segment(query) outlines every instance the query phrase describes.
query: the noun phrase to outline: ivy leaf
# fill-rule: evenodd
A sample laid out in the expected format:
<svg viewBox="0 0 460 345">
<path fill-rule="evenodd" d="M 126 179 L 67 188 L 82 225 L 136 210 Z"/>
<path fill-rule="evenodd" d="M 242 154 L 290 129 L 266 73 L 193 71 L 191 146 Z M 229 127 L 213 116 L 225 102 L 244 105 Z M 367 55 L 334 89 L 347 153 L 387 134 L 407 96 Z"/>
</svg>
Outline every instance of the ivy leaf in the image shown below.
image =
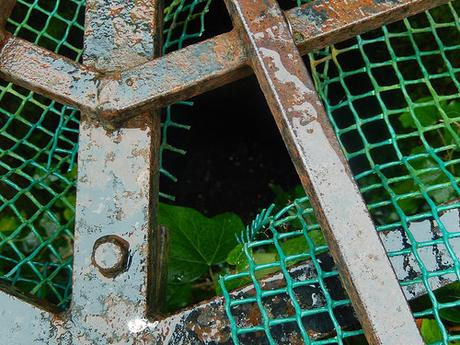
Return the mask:
<svg viewBox="0 0 460 345">
<path fill-rule="evenodd" d="M 426 344 L 429 344 L 437 342 L 441 340 L 442 340 L 442 334 L 440 329 L 436 321 L 437 320 L 429 319 L 424 319 L 422 320 L 421 329 L 421 333 L 424 340 Z"/>
<path fill-rule="evenodd" d="M 445 320 L 453 323 L 460 324 L 460 308 L 458 307 L 454 307 L 452 308 L 444 309 L 439 311 L 440 316 Z"/>
<path fill-rule="evenodd" d="M 244 244 L 238 244 L 229 254 L 226 261 L 230 266 L 235 266 L 235 271 L 238 272 L 248 271 L 249 267 L 249 263 L 246 255 L 244 251 Z M 269 251 L 253 252 L 252 249 L 249 249 L 250 255 L 254 263 L 258 265 L 263 264 L 270 263 L 278 261 L 278 255 L 273 251 Z M 278 266 L 273 269 L 272 268 L 256 271 L 256 277 L 261 277 L 276 271 L 278 270 Z"/>
<path fill-rule="evenodd" d="M 414 119 L 414 115 L 419 120 L 422 127 L 428 127 L 438 123 L 443 123 L 444 120 L 441 114 L 441 109 L 450 119 L 460 118 L 460 102 L 456 101 L 452 101 L 448 103 L 444 101 L 439 103 L 440 108 L 436 105 L 433 98 L 429 97 L 425 97 L 416 101 L 415 104 L 424 103 L 414 108 L 413 114 L 410 112 L 403 113 L 399 118 L 402 127 L 410 129 L 417 129 Z M 443 124 L 446 126 L 437 130 L 434 138 L 430 137 L 429 140 L 434 146 L 439 141 L 438 145 L 448 145 L 455 144 L 457 140 L 449 129 L 447 124 Z M 460 126 L 454 121 L 451 125 L 458 138 L 460 134 Z"/>
<path fill-rule="evenodd" d="M 229 253 L 226 262 L 230 265 L 234 266 L 238 266 L 242 263 L 246 261 L 246 256 L 243 250 L 244 247 L 243 244 L 239 244 L 233 248 Z"/>
<path fill-rule="evenodd" d="M 243 244 L 237 244 L 229 254 L 226 261 L 230 266 L 234 266 L 234 273 L 247 272 L 249 268 L 249 263 L 245 253 Z M 303 235 L 280 242 L 280 246 L 283 252 L 286 256 L 295 255 L 307 252 L 309 250 L 309 246 L 305 237 Z M 274 245 L 270 245 L 262 251 L 258 251 L 254 252 L 250 249 L 251 256 L 255 264 L 262 264 L 278 262 L 279 260 L 279 255 Z M 251 278 L 246 277 L 238 279 L 234 279 L 226 282 L 226 289 L 231 290 L 243 286 L 251 282 Z M 309 232 L 309 236 L 314 243 L 315 247 L 325 245 L 326 243 L 322 233 L 320 230 L 314 230 Z M 279 266 L 256 271 L 255 275 L 258 279 L 281 270 Z M 295 261 L 291 261 L 286 265 L 290 266 L 299 262 L 299 260 Z M 222 294 L 220 286 L 216 290 L 218 294 Z"/>
<path fill-rule="evenodd" d="M 423 338 L 426 344 L 430 344 L 437 343 L 443 340 L 442 333 L 436 320 L 432 319 L 422 319 L 421 328 L 420 330 Z M 460 345 L 460 341 L 451 341 L 447 344 L 452 345 Z"/>
<path fill-rule="evenodd" d="M 440 118 L 439 109 L 433 104 L 426 104 L 424 105 L 420 105 L 415 107 L 413 113 L 409 112 L 403 113 L 399 118 L 401 123 L 404 128 L 412 128 L 416 129 L 417 127 L 413 117 L 414 115 L 418 120 L 422 126 L 429 126 L 435 124 Z M 434 103 L 433 98 L 429 97 L 425 97 L 416 101 L 415 104 L 420 103 Z M 444 109 L 445 102 L 441 103 L 441 105 Z"/>
<path fill-rule="evenodd" d="M 190 302 L 192 299 L 192 286 L 189 282 L 185 284 L 172 284 L 168 285 L 166 292 L 166 311 L 172 311 L 180 309 L 185 307 L 190 304 Z"/>
<path fill-rule="evenodd" d="M 309 250 L 309 246 L 307 241 L 305 237 L 303 235 L 290 239 L 280 243 L 281 249 L 282 247 L 283 252 L 286 256 L 291 255 L 295 255 L 305 253 Z M 322 246 L 326 244 L 325 240 L 321 231 L 319 230 L 313 230 L 308 233 L 308 235 L 313 242 L 315 247 Z"/>
<path fill-rule="evenodd" d="M 232 266 L 235 266 L 234 273 L 247 272 L 249 271 L 249 263 L 245 253 L 244 252 L 244 244 L 239 244 L 228 254 L 227 263 Z M 278 262 L 278 258 L 276 254 L 271 252 L 254 252 L 249 248 L 253 262 L 257 265 L 272 263 Z M 225 282 L 225 286 L 228 291 L 244 286 L 252 282 L 251 277 L 241 277 L 243 278 L 233 279 Z M 260 270 L 255 271 L 255 277 L 258 279 L 276 272 L 281 269 L 277 266 L 273 267 Z M 222 289 L 219 283 L 216 287 L 216 292 L 218 295 L 222 295 Z"/>
<path fill-rule="evenodd" d="M 292 238 L 280 243 L 280 246 L 282 250 L 285 255 L 294 255 L 303 253 L 307 251 L 308 251 L 309 247 L 307 242 L 303 235 L 298 237 L 294 238 Z"/>
<path fill-rule="evenodd" d="M 460 117 L 460 102 L 456 101 L 452 101 L 454 102 L 450 102 L 445 108 L 446 113 L 448 117 L 453 118 Z"/>
<path fill-rule="evenodd" d="M 436 295 L 438 299 L 438 301 L 444 303 L 455 302 L 460 299 L 460 282 L 456 282 L 445 287 L 437 291 Z M 452 307 L 445 309 L 441 309 L 439 313 L 441 317 L 445 320 L 453 323 L 460 324 L 460 307 L 456 306 L 457 307 Z"/>
<path fill-rule="evenodd" d="M 226 260 L 229 252 L 237 245 L 236 236 L 241 231 L 244 226 L 242 220 L 235 213 L 225 213 L 212 218 L 208 218 L 197 211 L 190 208 L 160 204 L 159 209 L 159 223 L 166 226 L 168 228 L 170 235 L 169 276 L 170 280 L 176 283 L 182 283 L 194 281 L 206 272 L 211 266 L 222 263 Z"/>
</svg>

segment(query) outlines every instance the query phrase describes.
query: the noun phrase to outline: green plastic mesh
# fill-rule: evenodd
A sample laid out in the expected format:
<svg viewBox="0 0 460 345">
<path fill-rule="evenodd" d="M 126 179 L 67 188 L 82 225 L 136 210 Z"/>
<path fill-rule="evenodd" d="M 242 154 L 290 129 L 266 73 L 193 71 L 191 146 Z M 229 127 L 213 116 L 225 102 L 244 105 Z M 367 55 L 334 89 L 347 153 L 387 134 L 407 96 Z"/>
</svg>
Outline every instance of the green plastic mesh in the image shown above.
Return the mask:
<svg viewBox="0 0 460 345">
<path fill-rule="evenodd" d="M 75 204 L 76 160 L 78 137 L 79 113 L 74 109 L 62 105 L 10 83 L 0 81 L 0 260 L 0 279 L 5 280 L 24 291 L 49 300 L 64 307 L 70 298 L 72 251 Z M 84 0 L 19 0 L 7 25 L 7 29 L 14 34 L 55 52 L 75 60 L 81 59 L 83 41 Z M 183 47 L 186 42 L 200 36 L 204 31 L 203 17 L 208 11 L 210 0 L 175 0 L 167 2 L 165 9 L 164 53 Z M 162 115 L 161 172 L 162 178 L 177 180 L 164 163 L 168 154 L 182 154 L 186 151 L 169 144 L 168 135 L 171 128 L 188 129 L 188 126 L 179 123 L 173 118 L 174 107 L 189 106 L 191 102 L 182 102 L 166 108 Z M 162 192 L 163 197 L 173 199 L 171 195 Z"/>
<path fill-rule="evenodd" d="M 450 345 L 460 337 L 450 330 L 444 318 L 445 311 L 460 307 L 460 301 L 444 301 L 432 287 L 433 280 L 448 276 L 459 279 L 460 265 L 454 240 L 460 236 L 459 227 L 445 221 L 446 212 L 459 208 L 459 120 L 460 20 L 460 1 L 450 4 L 309 55 L 309 61 L 318 91 L 381 235 L 402 234 L 401 248 L 387 248 L 392 262 L 410 261 L 417 269 L 401 279 L 402 285 L 424 289 L 429 307 L 414 308 L 415 318 L 435 320 L 441 336 L 429 343 Z M 58 104 L 10 83 L 0 82 L 0 111 L 0 277 L 26 291 L 64 306 L 69 302 L 75 196 L 75 161 L 77 149 L 79 115 L 75 110 Z M 337 277 L 337 270 L 323 267 L 322 259 L 327 252 L 307 198 L 301 198 L 275 213 L 272 207 L 255 220 L 242 237 L 244 252 L 249 264 L 248 270 L 222 277 L 221 284 L 235 343 L 245 334 L 256 333 L 270 343 L 277 343 L 275 328 L 286 323 L 297 325 L 298 336 L 307 344 L 343 344 L 356 339 L 363 333 L 359 328 L 344 327 L 339 311 L 351 304 L 345 296 L 337 296 L 329 287 L 330 281 Z M 20 0 L 8 24 L 8 31 L 75 60 L 80 59 L 83 33 L 84 0 Z M 165 13 L 165 53 L 179 48 L 203 34 L 204 22 L 211 0 L 172 0 L 167 2 Z M 166 109 L 163 115 L 162 158 L 161 171 L 163 178 L 176 180 L 165 164 L 165 154 L 185 152 L 168 143 L 168 129 L 186 127 L 173 121 L 174 107 L 191 105 L 185 102 Z M 329 320 L 335 330 L 330 337 L 313 340 L 312 330 L 304 327 L 303 319 L 315 316 Z M 263 301 L 278 294 L 288 295 L 292 303 L 291 313 L 281 316 L 273 315 Z M 255 283 L 256 295 L 234 301 L 228 293 L 238 279 Z M 261 315 L 256 324 L 242 324 L 233 314 L 243 304 L 255 304 Z M 298 282 L 289 275 L 288 268 L 302 260 L 311 260 L 315 273 L 309 278 Z M 265 291 L 259 282 L 263 275 L 274 270 L 283 272 L 285 283 L 279 290 Z M 316 286 L 322 306 L 304 303 L 297 298 L 296 289 L 307 285 Z M 440 268 L 423 261 L 423 251 L 440 251 L 440 247 L 449 257 Z M 429 238 L 421 239 L 411 225 L 430 221 L 438 231 Z M 296 250 L 286 250 L 285 242 L 297 238 L 301 244 Z M 261 260 L 259 253 L 276 253 L 275 260 Z"/>
<path fill-rule="evenodd" d="M 311 54 L 309 60 L 316 87 L 325 105 L 326 110 L 381 236 L 399 239 L 387 248 L 389 257 L 395 266 L 412 267 L 410 272 L 399 276 L 402 286 L 425 293 L 424 302 L 413 306 L 414 314 L 423 329 L 423 322 L 436 331 L 424 339 L 431 344 L 456 344 L 460 339 L 457 329 L 450 327 L 449 315 L 459 315 L 460 297 L 457 291 L 451 297 L 434 291 L 435 282 L 448 277 L 454 281 L 460 278 L 459 242 L 460 230 L 458 216 L 459 201 L 460 157 L 460 73 L 460 2 L 456 1 L 446 5 Z M 312 216 L 307 199 L 303 197 L 271 217 L 265 213 L 246 232 L 242 239 L 245 256 L 250 265 L 247 270 L 222 277 L 220 281 L 226 300 L 226 311 L 232 326 L 232 336 L 235 343 L 250 332 L 272 344 L 287 342 L 277 338 L 276 327 L 282 324 L 292 324 L 305 344 L 354 344 L 361 330 L 344 326 L 339 320 L 340 309 L 350 303 L 346 298 L 334 297 L 328 282 L 338 271 L 325 269 L 320 263 L 326 249 L 318 240 L 317 225 Z M 330 337 L 318 339 L 305 326 L 305 320 L 316 314 L 319 320 L 328 319 L 334 330 Z M 315 268 L 313 277 L 304 281 L 297 281 L 287 272 L 288 267 L 304 259 L 311 260 Z M 289 296 L 292 307 L 286 315 L 276 316 L 264 302 L 267 296 Z M 279 290 L 264 291 L 260 282 L 263 275 L 271 270 L 282 271 L 285 283 Z M 255 296 L 233 299 L 229 293 L 230 288 L 240 279 L 246 279 L 255 284 Z M 316 286 L 323 303 L 303 306 L 295 290 L 306 285 Z M 236 318 L 237 310 L 244 304 L 254 304 L 259 311 L 255 324 L 247 324 Z M 306 244 L 295 250 L 285 245 L 286 241 L 295 238 Z M 433 230 L 428 237 L 421 233 L 419 226 L 427 222 Z M 270 262 L 261 259 L 260 253 L 275 253 L 277 259 Z M 437 252 L 443 254 L 441 265 L 435 265 L 430 261 Z"/>
</svg>

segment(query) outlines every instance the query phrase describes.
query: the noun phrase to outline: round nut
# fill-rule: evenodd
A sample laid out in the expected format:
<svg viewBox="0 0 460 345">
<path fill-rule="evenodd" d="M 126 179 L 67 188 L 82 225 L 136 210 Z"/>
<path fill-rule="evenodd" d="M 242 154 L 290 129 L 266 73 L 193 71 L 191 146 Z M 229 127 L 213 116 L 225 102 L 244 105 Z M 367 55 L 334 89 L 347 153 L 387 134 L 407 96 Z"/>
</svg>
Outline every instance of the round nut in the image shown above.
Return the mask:
<svg viewBox="0 0 460 345">
<path fill-rule="evenodd" d="M 110 235 L 99 238 L 95 243 L 93 249 L 92 262 L 105 277 L 114 277 L 124 271 L 128 268 L 129 248 L 129 243 L 116 235 Z"/>
</svg>

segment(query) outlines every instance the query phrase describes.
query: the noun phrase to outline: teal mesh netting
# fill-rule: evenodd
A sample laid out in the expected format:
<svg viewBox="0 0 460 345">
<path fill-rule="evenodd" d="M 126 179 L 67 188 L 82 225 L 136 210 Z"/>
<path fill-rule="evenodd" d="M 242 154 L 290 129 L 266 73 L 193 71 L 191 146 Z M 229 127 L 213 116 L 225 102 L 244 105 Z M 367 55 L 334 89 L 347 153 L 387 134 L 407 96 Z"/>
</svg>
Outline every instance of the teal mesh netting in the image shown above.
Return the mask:
<svg viewBox="0 0 460 345">
<path fill-rule="evenodd" d="M 423 294 L 411 307 L 427 344 L 458 344 L 460 340 L 458 324 L 460 298 L 458 283 L 436 291 L 444 283 L 460 279 L 459 207 L 460 151 L 460 54 L 460 2 L 454 2 L 309 55 L 309 62 L 318 91 L 376 225 L 407 296 Z M 351 303 L 343 296 L 336 296 L 330 282 L 338 272 L 333 268 L 325 269 L 321 263 L 327 249 L 318 237 L 318 226 L 314 220 L 307 199 L 302 198 L 273 215 L 263 214 L 246 232 L 241 241 L 246 268 L 220 279 L 226 300 L 226 310 L 232 326 L 232 337 L 236 343 L 251 333 L 263 343 L 289 343 L 294 339 L 302 339 L 305 344 L 363 344 L 360 327 L 351 327 L 339 318 L 344 308 Z M 314 273 L 305 280 L 296 280 L 287 270 L 300 260 L 312 260 Z M 285 282 L 276 291 L 263 289 L 260 278 L 270 271 L 281 271 Z M 227 291 L 243 279 L 255 284 L 255 295 L 234 299 Z M 288 298 L 291 304 L 284 314 L 276 315 L 265 301 L 275 296 Z M 309 322 L 313 316 L 329 324 L 333 332 L 321 335 Z M 250 321 L 236 316 L 243 305 L 253 305 L 258 312 Z M 315 296 L 307 304 L 299 299 L 298 290 L 304 287 L 316 287 Z M 294 338 L 280 336 L 276 329 L 283 325 L 290 325 Z M 292 246 L 293 240 L 304 245 Z"/>
<path fill-rule="evenodd" d="M 315 82 L 328 114 L 392 261 L 406 292 L 426 295 L 412 308 L 420 326 L 436 330 L 426 341 L 431 344 L 454 344 L 460 341 L 460 336 L 453 320 L 460 307 L 456 288 L 441 295 L 437 289 L 445 279 L 458 280 L 460 276 L 459 216 L 460 110 L 459 80 L 460 64 L 460 1 L 449 4 L 309 55 L 309 61 Z M 0 87 L 0 277 L 23 290 L 65 306 L 69 300 L 75 196 L 75 162 L 78 134 L 78 112 L 9 83 L 1 82 Z M 289 337 L 279 338 L 275 329 L 284 324 L 293 324 L 297 338 L 307 344 L 359 344 L 361 327 L 344 324 L 339 313 L 351 304 L 346 297 L 336 295 L 330 286 L 331 280 L 337 277 L 336 269 L 322 265 L 327 250 L 307 199 L 301 198 L 277 212 L 271 208 L 252 224 L 242 237 L 242 251 L 248 266 L 236 273 L 222 277 L 221 283 L 234 341 L 254 332 L 263 343 L 289 343 Z M 75 60 L 80 59 L 83 30 L 84 0 L 19 0 L 8 26 L 8 31 Z M 168 2 L 165 11 L 165 52 L 180 48 L 189 40 L 198 37 L 204 30 L 204 17 L 212 0 L 174 0 Z M 168 143 L 168 128 L 187 128 L 173 120 L 174 107 L 190 104 L 185 102 L 166 109 L 163 120 L 162 155 L 184 152 Z M 284 315 L 275 315 L 267 306 L 264 300 L 286 294 L 293 305 Z M 283 272 L 285 284 L 278 289 L 265 291 L 260 283 L 262 276 L 275 271 Z M 294 279 L 287 270 L 305 259 L 313 264 L 313 273 L 304 280 Z M 254 283 L 256 294 L 235 300 L 228 292 L 243 280 Z M 315 316 L 329 321 L 334 332 L 320 336 L 304 321 Z M 236 310 L 245 304 L 255 305 L 259 314 L 248 323 L 235 317 Z M 307 285 L 316 287 L 316 302 L 307 303 L 298 299 L 297 290 Z M 175 179 L 162 160 L 161 171 L 164 178 Z M 190 21 L 200 21 L 200 30 L 190 30 Z M 285 246 L 291 240 L 297 241 L 298 246 Z M 428 224 L 428 233 L 421 231 L 422 224 Z"/>
</svg>

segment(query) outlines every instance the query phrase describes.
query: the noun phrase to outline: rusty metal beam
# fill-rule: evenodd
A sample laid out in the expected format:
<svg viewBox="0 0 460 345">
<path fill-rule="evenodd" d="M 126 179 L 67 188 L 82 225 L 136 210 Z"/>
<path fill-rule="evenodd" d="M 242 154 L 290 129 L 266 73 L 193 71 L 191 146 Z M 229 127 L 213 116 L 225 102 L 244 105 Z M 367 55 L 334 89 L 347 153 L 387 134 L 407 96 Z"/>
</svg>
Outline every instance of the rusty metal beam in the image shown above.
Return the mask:
<svg viewBox="0 0 460 345">
<path fill-rule="evenodd" d="M 37 340 L 49 344 L 59 344 L 58 337 L 63 344 L 69 339 L 64 336 L 70 328 L 68 313 L 59 312 L 37 300 L 1 285 L 0 290 L 0 305 L 3 306 L 0 312 L 0 337 L 10 339 L 9 345 L 33 344 Z M 141 321 L 138 326 L 145 326 L 150 334 L 150 344 L 176 345 L 197 343 L 219 345 L 233 344 L 230 335 L 230 324 L 225 311 L 225 301 L 223 297 L 217 297 L 166 317 Z M 314 340 L 324 339 L 336 335 L 334 325 L 320 313 L 303 318 L 305 328 Z M 326 301 L 318 296 L 323 296 L 321 287 L 311 284 L 307 284 L 296 289 L 297 300 L 302 301 L 304 309 L 327 307 Z M 250 303 L 234 309 L 234 316 L 240 327 L 259 326 L 261 316 L 256 305 Z M 314 264 L 310 260 L 288 268 L 289 274 L 295 281 L 310 281 L 318 278 Z M 273 297 L 265 306 L 276 313 L 274 315 L 290 316 L 293 310 L 289 295 L 281 294 Z M 343 307 L 334 311 L 342 329 L 351 330 L 359 329 L 359 323 L 350 307 Z M 283 273 L 278 272 L 260 279 L 260 285 L 266 290 L 274 290 L 285 286 L 285 279 Z M 424 252 L 422 260 L 428 262 L 436 262 L 435 270 L 445 267 L 445 262 L 451 260 L 448 251 L 441 249 L 438 254 Z M 327 281 L 326 287 L 334 300 L 341 300 L 347 297 L 338 277 L 330 277 Z M 286 334 L 292 334 L 295 339 L 300 337 L 295 322 L 282 324 L 273 335 L 282 344 Z M 401 281 L 414 279 L 413 273 L 421 269 L 417 266 L 412 266 L 410 262 L 394 266 Z M 235 301 L 255 295 L 254 285 L 248 285 L 231 292 L 231 300 Z M 426 294 L 423 286 L 412 285 L 403 287 L 407 299 L 411 301 Z M 456 281 L 456 277 L 453 273 L 451 277 L 440 277 L 431 280 L 433 291 Z M 323 271 L 330 272 L 334 270 L 334 262 L 327 253 L 317 257 Z M 260 333 L 240 335 L 240 344 L 252 344 L 259 339 Z M 459 223 L 459 209 L 453 209 L 443 214 L 442 218 L 447 217 L 446 221 Z M 382 237 L 384 244 L 389 247 L 400 246 L 400 242 L 391 237 L 393 231 Z M 435 233 L 436 229 L 424 226 L 426 234 Z M 404 236 L 398 229 L 394 233 L 395 237 Z M 412 224 L 420 230 L 420 223 L 416 222 Z M 460 242 L 458 237 L 455 242 Z"/>
<path fill-rule="evenodd" d="M 246 76 L 252 72 L 247 68 L 249 60 L 243 49 L 244 44 L 233 31 L 169 54 L 162 58 L 134 68 L 112 78 L 108 77 L 102 82 L 98 110 L 101 120 L 107 123 L 119 123 L 134 115 L 136 110 L 140 108 L 159 107 L 200 94 Z M 317 0 L 285 12 L 284 14 L 291 26 L 302 54 L 336 43 L 381 26 L 447 2 L 447 0 L 403 0 L 357 1 Z"/>
<path fill-rule="evenodd" d="M 3 48 L 0 52 L 0 77 L 62 102 L 95 113 L 108 126 L 119 124 L 143 111 L 167 105 L 202 93 L 249 75 L 252 71 L 247 67 L 249 60 L 242 48 L 243 44 L 236 33 L 232 31 L 148 62 L 135 58 L 130 66 L 120 66 L 121 74 L 113 65 L 103 69 L 107 74 L 98 76 L 94 70 L 71 62 L 41 48 L 33 48 L 33 55 L 23 54 L 30 48 L 30 44 L 10 36 L 3 43 Z M 411 0 L 351 1 L 317 0 L 284 12 L 290 24 L 297 44 L 302 54 L 336 43 L 389 23 L 448 2 L 448 0 Z M 63 73 L 73 69 L 77 79 L 70 80 Z M 103 59 L 101 58 L 92 65 L 101 70 Z M 98 93 L 97 99 L 92 99 L 94 92 Z M 49 74 L 50 78 L 40 78 Z M 62 75 L 64 82 L 58 81 Z M 26 77 L 22 71 L 28 71 Z M 119 57 L 124 56 L 121 50 Z"/>
<path fill-rule="evenodd" d="M 0 54 L 0 78 L 15 82 L 19 85 L 43 95 L 49 96 L 58 102 L 71 105 L 78 108 L 83 111 L 95 111 L 97 104 L 97 89 L 99 74 L 96 70 L 90 67 L 84 66 L 64 57 L 55 54 L 47 50 L 29 42 L 8 34 Z"/>
<path fill-rule="evenodd" d="M 348 1 L 326 0 L 315 0 L 308 4 L 285 12 L 285 16 L 291 27 L 296 44 L 302 55 L 345 40 L 413 15 L 449 2 L 444 0 L 366 0 Z"/>
<path fill-rule="evenodd" d="M 246 46 L 257 78 L 293 161 L 303 186 L 313 205 L 319 222 L 336 263 L 342 280 L 363 327 L 367 339 L 371 345 L 420 345 L 424 344 L 392 267 L 339 145 L 326 113 L 296 46 L 288 25 L 276 0 L 226 0 L 228 8 Z M 290 291 L 291 297 L 295 301 L 294 291 Z M 303 329 L 303 323 L 299 322 L 298 328 Z M 272 337 L 270 332 L 266 330 L 268 338 Z"/>
<path fill-rule="evenodd" d="M 156 293 L 162 290 L 162 284 L 157 277 L 164 276 L 161 272 L 166 255 L 158 256 L 155 249 L 163 247 L 156 242 L 162 239 L 156 223 L 158 196 L 160 124 L 159 112 L 142 113 L 119 129 L 112 132 L 107 131 L 91 118 L 92 114 L 83 114 L 79 133 L 78 174 L 72 296 L 70 316 L 72 343 L 97 344 L 129 344 L 146 342 L 150 336 L 145 332 L 148 317 L 158 309 L 154 302 L 160 300 Z M 134 1 L 118 0 L 88 0 L 86 4 L 84 62 L 104 72 L 127 68 L 154 58 L 160 53 L 163 8 L 161 0 Z"/>
<path fill-rule="evenodd" d="M 71 327 L 68 312 L 60 312 L 42 302 L 6 287 L 2 284 L 0 288 L 0 326 L 0 338 L 9 339 L 9 344 L 14 345 L 31 344 L 38 341 L 50 344 L 70 342 L 65 336 Z M 225 311 L 225 301 L 223 297 L 217 297 L 164 318 L 156 318 L 140 321 L 138 325 L 149 329 L 151 343 L 172 345 L 198 343 L 220 345 L 232 344 L 230 336 L 230 324 Z M 303 317 L 304 325 L 313 340 L 317 340 L 335 336 L 336 330 L 330 319 L 324 318 L 322 313 Z M 317 285 L 309 283 L 296 288 L 296 298 L 301 302 L 304 309 L 327 307 L 321 288 Z M 232 308 L 239 327 L 259 326 L 261 315 L 256 305 L 249 303 L 236 308 Z M 412 281 L 422 274 L 419 266 L 402 256 L 392 264 L 400 281 Z M 307 261 L 288 268 L 289 276 L 296 282 L 318 280 L 317 271 L 313 262 Z M 425 251 L 421 253 L 423 262 L 433 262 L 430 271 L 446 270 L 446 264 L 453 261 L 445 247 L 440 246 L 439 251 Z M 383 244 L 390 251 L 410 248 L 408 241 L 400 241 L 407 236 L 401 227 L 390 231 L 380 233 Z M 283 293 L 266 302 L 266 307 L 278 316 L 290 317 L 293 310 L 290 297 Z M 359 329 L 359 323 L 349 306 L 333 310 L 343 330 L 352 330 Z M 416 227 L 418 235 L 429 237 L 438 232 L 436 220 L 428 219 L 417 222 L 412 222 L 409 226 L 409 231 Z M 286 286 L 283 273 L 278 272 L 260 279 L 260 285 L 266 290 L 277 290 Z M 335 301 L 346 299 L 346 294 L 338 277 L 329 277 L 326 282 L 326 288 Z M 289 322 L 278 327 L 273 335 L 282 344 L 286 334 L 293 335 L 294 340 L 300 337 L 295 322 Z M 440 218 L 445 225 L 454 226 L 453 231 L 459 230 L 460 219 L 459 208 L 441 213 Z M 402 287 L 407 299 L 410 302 L 427 293 L 422 283 Z M 231 301 L 237 301 L 255 295 L 253 284 L 231 291 Z M 430 281 L 433 291 L 456 281 L 456 274 L 448 276 L 431 277 Z M 317 258 L 323 271 L 330 272 L 335 271 L 334 262 L 328 254 L 323 254 Z M 239 339 L 242 344 L 255 342 L 260 334 L 256 332 L 240 335 Z M 452 245 L 460 245 L 460 238 L 454 238 Z"/>
<path fill-rule="evenodd" d="M 105 122 L 119 123 L 132 116 L 135 109 L 147 107 L 159 107 L 192 97 L 246 76 L 252 72 L 247 67 L 249 60 L 243 49 L 243 43 L 235 32 L 230 32 L 172 53 L 162 58 L 134 68 L 112 78 L 108 77 L 101 85 L 99 108 L 100 118 Z M 447 0 L 411 0 L 351 1 L 317 0 L 285 12 L 284 14 L 291 27 L 302 54 L 308 53 L 333 43 L 337 43 L 367 31 L 378 28 L 385 24 L 395 21 L 447 2 Z"/>
</svg>

